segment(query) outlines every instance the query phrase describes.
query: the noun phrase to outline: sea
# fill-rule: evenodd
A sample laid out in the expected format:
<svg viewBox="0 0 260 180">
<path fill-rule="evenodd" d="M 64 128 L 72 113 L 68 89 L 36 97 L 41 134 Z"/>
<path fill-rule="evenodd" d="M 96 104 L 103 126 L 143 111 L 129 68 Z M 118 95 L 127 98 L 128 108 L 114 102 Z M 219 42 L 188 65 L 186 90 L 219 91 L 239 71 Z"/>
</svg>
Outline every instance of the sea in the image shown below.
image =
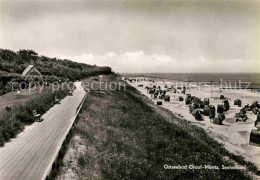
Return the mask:
<svg viewBox="0 0 260 180">
<path fill-rule="evenodd" d="M 191 82 L 207 82 L 211 83 L 216 82 L 225 82 L 230 83 L 233 85 L 231 87 L 236 85 L 236 87 L 238 83 L 240 83 L 242 88 L 255 89 L 256 89 L 260 90 L 260 73 L 126 73 L 122 75 L 131 76 L 138 76 L 154 78 L 158 78 L 158 79 L 182 81 Z"/>
</svg>

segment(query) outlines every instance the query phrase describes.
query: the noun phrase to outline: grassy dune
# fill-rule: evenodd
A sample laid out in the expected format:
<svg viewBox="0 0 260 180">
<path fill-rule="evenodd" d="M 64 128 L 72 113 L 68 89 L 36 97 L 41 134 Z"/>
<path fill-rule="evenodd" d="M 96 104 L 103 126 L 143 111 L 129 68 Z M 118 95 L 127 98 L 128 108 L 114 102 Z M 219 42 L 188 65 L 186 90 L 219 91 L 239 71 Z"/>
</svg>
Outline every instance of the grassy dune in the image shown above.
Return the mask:
<svg viewBox="0 0 260 180">
<path fill-rule="evenodd" d="M 204 130 L 176 117 L 170 112 L 160 107 L 156 106 L 148 99 L 130 86 L 126 86 L 126 92 L 122 89 L 113 91 L 107 90 L 102 93 L 98 91 L 91 91 L 82 108 L 76 123 L 73 128 L 73 136 L 70 142 L 68 150 L 63 161 L 63 166 L 57 179 L 69 178 L 78 179 L 184 179 L 192 179 L 196 177 L 199 179 L 252 179 L 251 174 L 256 173 L 256 167 L 252 164 L 245 161 L 242 157 L 231 154 L 220 144 L 208 136 Z M 220 167 L 219 170 L 208 170 L 186 169 L 178 170 L 164 169 L 165 164 L 174 166 L 195 165 L 210 165 Z M 246 166 L 246 170 L 225 170 L 221 169 L 222 165 L 229 166 L 239 165 Z M 119 77 L 113 75 L 106 78 L 109 81 L 115 81 L 120 82 Z M 87 79 L 88 82 L 95 81 L 92 79 Z"/>
<path fill-rule="evenodd" d="M 53 58 L 48 57 L 44 56 L 38 55 L 38 53 L 32 50 L 20 50 L 16 52 L 6 49 L 0 49 L 0 75 L 8 75 L 9 73 L 14 74 L 12 73 L 20 74 L 24 71 L 29 64 L 34 64 L 37 68 L 43 75 L 56 76 L 60 78 L 68 78 L 72 81 L 78 80 L 87 77 L 94 75 L 103 74 L 111 74 L 111 67 L 99 67 L 94 65 L 90 65 L 82 63 L 78 63 L 70 60 Z M 1 83 L 0 86 L 1 88 Z"/>
<path fill-rule="evenodd" d="M 43 114 L 49 110 L 49 109 L 55 105 L 55 97 L 62 99 L 67 96 L 68 89 L 67 89 L 66 85 L 64 89 L 61 88 L 53 93 L 50 86 L 47 86 L 41 90 L 38 86 L 36 89 L 30 92 L 29 90 L 21 90 L 20 93 L 15 92 L 13 93 L 8 93 L 0 97 L 0 146 L 3 146 L 7 142 L 14 138 L 24 129 L 25 125 L 31 125 L 35 120 L 32 111 L 36 109 L 37 113 Z"/>
<path fill-rule="evenodd" d="M 12 92 L 5 94 L 1 96 L 0 97 L 0 119 L 3 118 L 5 111 L 6 107 L 10 106 L 10 108 L 13 104 L 18 105 L 23 105 L 30 100 L 36 98 L 40 97 L 43 93 L 47 93 L 51 91 L 51 87 L 49 86 L 47 87 L 41 91 L 39 87 L 38 87 L 34 89 L 29 92 L 29 90 L 27 89 L 20 90 L 18 94 L 16 90 L 13 94 Z"/>
</svg>

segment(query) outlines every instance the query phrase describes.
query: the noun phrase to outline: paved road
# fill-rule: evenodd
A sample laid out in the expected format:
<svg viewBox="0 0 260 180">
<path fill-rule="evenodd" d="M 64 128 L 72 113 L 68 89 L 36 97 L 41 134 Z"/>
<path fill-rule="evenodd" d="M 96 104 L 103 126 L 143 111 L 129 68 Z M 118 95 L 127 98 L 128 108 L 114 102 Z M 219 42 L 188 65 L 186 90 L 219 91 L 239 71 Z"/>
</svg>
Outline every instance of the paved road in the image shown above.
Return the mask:
<svg viewBox="0 0 260 180">
<path fill-rule="evenodd" d="M 43 115 L 44 121 L 42 122 L 35 122 L 33 125 L 26 127 L 25 131 L 19 134 L 17 138 L 14 139 L 10 142 L 5 144 L 5 147 L 0 148 L 0 180 L 29 180 L 44 179 L 49 171 L 62 143 L 74 121 L 78 106 L 79 106 L 85 96 L 85 91 L 81 87 L 79 82 L 75 84 L 77 88 L 73 91 L 73 96 L 68 96 L 61 101 L 61 104 L 56 105 Z"/>
</svg>

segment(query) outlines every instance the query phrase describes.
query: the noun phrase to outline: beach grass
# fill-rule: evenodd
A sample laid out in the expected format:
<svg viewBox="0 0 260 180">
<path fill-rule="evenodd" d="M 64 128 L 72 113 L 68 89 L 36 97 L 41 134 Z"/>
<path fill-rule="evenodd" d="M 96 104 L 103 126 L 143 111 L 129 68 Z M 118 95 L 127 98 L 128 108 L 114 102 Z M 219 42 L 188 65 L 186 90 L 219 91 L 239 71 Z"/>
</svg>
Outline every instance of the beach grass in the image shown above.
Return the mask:
<svg viewBox="0 0 260 180">
<path fill-rule="evenodd" d="M 27 89 L 23 89 L 18 92 L 17 91 L 13 92 L 10 92 L 1 96 L 0 97 L 0 117 L 1 119 L 4 115 L 6 106 L 7 107 L 11 107 L 13 104 L 18 105 L 23 105 L 30 100 L 42 96 L 42 94 L 47 93 L 51 91 L 51 87 L 50 86 L 46 86 L 41 92 L 40 87 L 38 87 L 32 90 Z"/>
<path fill-rule="evenodd" d="M 127 85 L 125 90 L 105 90 L 103 94 L 98 91 L 90 91 L 86 100 L 82 107 L 76 123 L 74 124 L 73 133 L 75 137 L 80 137 L 81 146 L 76 146 L 78 139 L 72 138 L 69 149 L 71 150 L 65 155 L 63 166 L 58 179 L 62 179 L 62 176 L 72 171 L 75 173 L 78 179 L 152 179 L 194 179 L 192 178 L 204 179 L 208 178 L 215 179 L 253 179 L 252 174 L 258 173 L 256 167 L 251 163 L 244 160 L 241 156 L 237 156 L 227 151 L 224 146 L 213 139 L 201 128 L 196 126 L 185 120 L 178 118 L 171 112 L 153 104 L 149 99 L 142 95 L 134 88 Z M 209 169 L 189 169 L 192 165 L 197 166 L 218 166 L 219 170 Z M 239 166 L 247 167 L 245 170 L 225 170 L 220 167 L 224 166 Z M 117 82 L 121 81 L 119 76 L 112 75 L 107 77 L 108 82 Z M 187 166 L 187 169 L 164 169 L 165 165 L 174 166 Z M 87 79 L 86 81 L 93 81 L 93 79 Z M 84 148 L 79 149 L 82 145 Z"/>
<path fill-rule="evenodd" d="M 38 86 L 33 91 L 29 92 L 29 90 L 22 90 L 18 94 L 16 90 L 12 95 L 12 93 L 8 93 L 0 97 L 1 100 L 0 105 L 0 146 L 4 146 L 5 142 L 7 142 L 16 137 L 19 133 L 23 131 L 24 127 L 27 125 L 31 125 L 36 120 L 33 115 L 33 111 L 35 110 L 42 115 L 55 105 L 55 97 L 62 99 L 67 96 L 68 88 L 61 88 L 53 93 L 51 87 L 46 87 L 41 90 Z"/>
</svg>

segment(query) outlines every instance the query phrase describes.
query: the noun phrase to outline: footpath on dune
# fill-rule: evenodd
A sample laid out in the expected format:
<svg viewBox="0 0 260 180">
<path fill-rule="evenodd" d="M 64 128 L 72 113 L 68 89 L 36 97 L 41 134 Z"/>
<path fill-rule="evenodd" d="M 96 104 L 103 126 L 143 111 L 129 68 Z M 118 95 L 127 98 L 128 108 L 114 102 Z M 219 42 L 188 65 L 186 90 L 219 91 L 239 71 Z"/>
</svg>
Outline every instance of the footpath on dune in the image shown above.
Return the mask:
<svg viewBox="0 0 260 180">
<path fill-rule="evenodd" d="M 86 96 L 86 93 L 82 87 L 80 82 L 75 83 L 76 88 L 73 93 L 73 96 L 68 96 L 60 101 L 62 102 L 54 106 L 46 113 L 41 117 L 45 120 L 41 122 L 36 122 L 30 126 L 26 127 L 26 129 L 10 142 L 6 143 L 4 147 L 0 148 L 0 180 L 7 180 L 11 179 L 14 180 L 18 179 L 20 180 L 27 179 L 25 180 L 34 179 L 45 179 L 48 174 L 66 136 L 75 120 L 79 107 Z"/>
</svg>

